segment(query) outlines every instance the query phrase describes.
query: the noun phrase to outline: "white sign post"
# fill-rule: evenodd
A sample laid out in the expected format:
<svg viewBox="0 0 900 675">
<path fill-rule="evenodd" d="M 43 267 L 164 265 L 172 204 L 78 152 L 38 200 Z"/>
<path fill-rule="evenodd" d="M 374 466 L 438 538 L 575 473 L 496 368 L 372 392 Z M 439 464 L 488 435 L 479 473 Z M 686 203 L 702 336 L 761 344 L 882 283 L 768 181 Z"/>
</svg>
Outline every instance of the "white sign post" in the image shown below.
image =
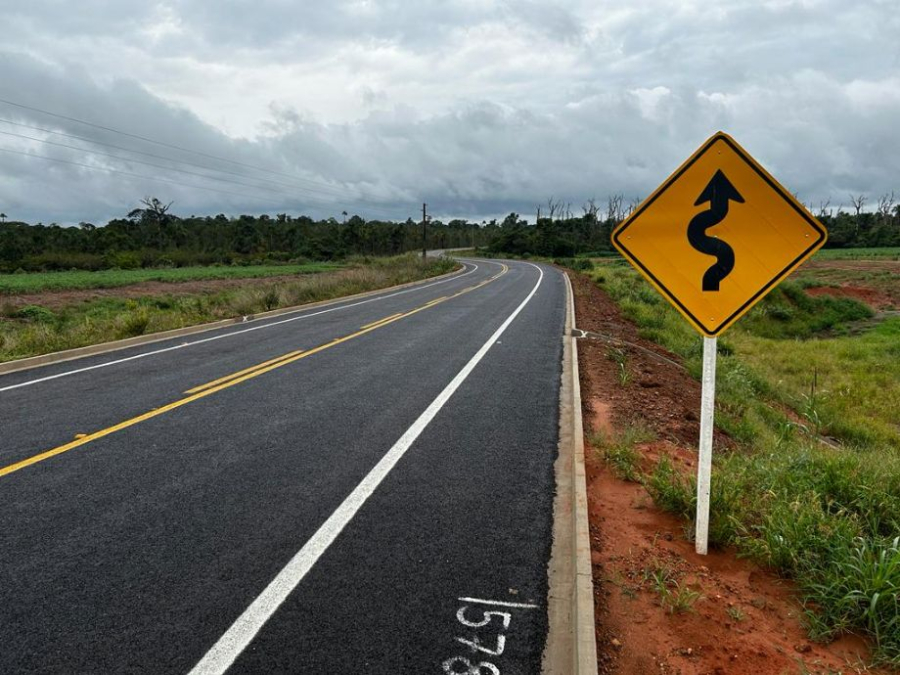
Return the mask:
<svg viewBox="0 0 900 675">
<path fill-rule="evenodd" d="M 708 542 L 711 474 L 714 416 L 717 347 L 717 338 L 703 336 L 703 360 L 700 431 L 697 477 L 697 499 L 695 543 L 697 554 L 707 555 Z"/>
</svg>

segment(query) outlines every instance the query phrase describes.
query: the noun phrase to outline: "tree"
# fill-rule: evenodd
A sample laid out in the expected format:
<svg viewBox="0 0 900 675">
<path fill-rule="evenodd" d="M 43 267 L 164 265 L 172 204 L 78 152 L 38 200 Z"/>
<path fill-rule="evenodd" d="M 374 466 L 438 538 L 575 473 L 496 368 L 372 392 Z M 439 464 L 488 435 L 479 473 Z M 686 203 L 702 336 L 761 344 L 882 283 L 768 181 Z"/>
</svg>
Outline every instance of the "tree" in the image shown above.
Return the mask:
<svg viewBox="0 0 900 675">
<path fill-rule="evenodd" d="M 0 213 L 0 222 L 6 222 L 7 215 L 4 213 Z"/>
</svg>

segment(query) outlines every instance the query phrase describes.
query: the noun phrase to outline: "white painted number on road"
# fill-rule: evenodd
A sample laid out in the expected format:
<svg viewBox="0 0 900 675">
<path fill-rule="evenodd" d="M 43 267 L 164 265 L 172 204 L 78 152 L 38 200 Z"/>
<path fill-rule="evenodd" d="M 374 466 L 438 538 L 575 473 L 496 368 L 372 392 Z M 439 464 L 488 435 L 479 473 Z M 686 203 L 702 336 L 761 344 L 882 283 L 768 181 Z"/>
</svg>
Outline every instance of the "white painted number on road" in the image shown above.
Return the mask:
<svg viewBox="0 0 900 675">
<path fill-rule="evenodd" d="M 482 662 L 475 664 L 463 657 L 453 657 L 444 662 L 443 667 L 445 672 L 451 675 L 484 675 L 485 672 L 495 675 L 500 675 L 500 670 L 493 664 L 486 662 Z M 457 666 L 465 667 L 465 670 L 459 670 Z"/>
<path fill-rule="evenodd" d="M 481 645 L 477 636 L 475 636 L 471 641 L 457 636 L 456 641 L 470 647 L 474 653 L 478 651 L 494 656 L 500 656 L 504 652 L 506 636 L 500 635 L 497 639 L 497 645 L 495 649 L 490 649 Z"/>
<path fill-rule="evenodd" d="M 475 622 L 467 620 L 464 615 L 469 606 L 462 606 L 457 613 L 457 618 L 460 623 L 466 626 L 477 628 L 483 627 L 489 624 L 492 617 L 497 616 L 502 617 L 503 628 L 508 628 L 511 620 L 511 614 L 506 612 L 490 611 L 483 612 L 483 620 L 479 622 Z"/>
<path fill-rule="evenodd" d="M 536 609 L 538 605 L 463 597 L 458 600 L 466 603 L 457 610 L 456 617 L 459 623 L 469 628 L 487 629 L 491 628 L 498 631 L 495 646 L 483 641 L 476 634 L 470 638 L 456 637 L 457 642 L 469 648 L 474 655 L 486 654 L 495 658 L 503 655 L 508 637 L 504 634 L 512 623 L 512 612 L 499 610 L 482 611 L 480 620 L 470 604 L 478 604 L 519 610 Z M 473 662 L 468 658 L 461 656 L 453 656 L 442 663 L 443 671 L 449 675 L 501 675 L 500 668 L 492 662 L 486 661 Z"/>
</svg>

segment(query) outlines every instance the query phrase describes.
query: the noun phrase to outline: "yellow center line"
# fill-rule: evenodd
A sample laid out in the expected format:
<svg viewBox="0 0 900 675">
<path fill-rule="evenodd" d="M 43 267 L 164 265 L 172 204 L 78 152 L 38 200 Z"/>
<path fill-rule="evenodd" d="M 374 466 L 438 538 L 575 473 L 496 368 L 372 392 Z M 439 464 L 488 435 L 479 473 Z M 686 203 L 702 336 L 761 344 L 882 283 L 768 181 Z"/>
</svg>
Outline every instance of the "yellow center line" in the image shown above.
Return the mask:
<svg viewBox="0 0 900 675">
<path fill-rule="evenodd" d="M 404 313 L 400 312 L 400 313 L 395 314 L 364 325 L 360 329 L 364 329 L 376 326 L 391 319 L 396 318 L 402 315 Z"/>
<path fill-rule="evenodd" d="M 480 283 L 462 290 L 450 296 L 439 298 L 412 310 L 386 318 L 348 335 L 308 350 L 298 350 L 231 374 L 189 390 L 185 397 L 114 425 L 92 433 L 86 434 L 73 441 L 0 468 L 0 477 L 2 477 L 128 428 L 249 380 L 353 339 L 467 293 L 483 286 L 504 274 L 508 268 L 504 267 L 500 274 Z"/>
<path fill-rule="evenodd" d="M 186 394 L 193 394 L 210 388 L 221 383 L 229 381 L 248 373 L 253 372 L 260 368 L 276 363 L 299 354 L 304 350 L 297 350 L 255 365 L 219 378 L 209 382 L 197 386 L 184 392 Z"/>
<path fill-rule="evenodd" d="M 442 297 L 432 300 L 427 303 L 426 302 L 426 306 L 430 306 L 444 301 L 448 299 L 448 296 L 442 296 Z"/>
</svg>

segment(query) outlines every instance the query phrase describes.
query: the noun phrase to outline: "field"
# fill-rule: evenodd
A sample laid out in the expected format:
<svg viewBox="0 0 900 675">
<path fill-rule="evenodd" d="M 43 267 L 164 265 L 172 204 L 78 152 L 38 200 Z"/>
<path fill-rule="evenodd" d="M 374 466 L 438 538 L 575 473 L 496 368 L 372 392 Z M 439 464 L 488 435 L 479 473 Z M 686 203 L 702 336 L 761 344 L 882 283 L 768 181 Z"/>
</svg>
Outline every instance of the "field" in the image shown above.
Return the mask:
<svg viewBox="0 0 900 675">
<path fill-rule="evenodd" d="M 426 264 L 413 254 L 391 258 L 361 259 L 344 268 L 323 264 L 316 274 L 312 265 L 293 266 L 302 273 L 284 276 L 291 266 L 255 268 L 186 268 L 194 277 L 190 282 L 184 274 L 176 282 L 169 276 L 169 282 L 137 281 L 132 272 L 116 272 L 120 281 L 130 280 L 128 285 L 109 290 L 46 290 L 21 296 L 7 296 L 8 301 L 0 305 L 0 362 L 229 318 L 250 315 L 287 306 L 293 306 L 355 294 L 430 277 L 452 270 L 457 264 L 447 259 L 431 260 Z M 215 274 L 239 274 L 246 271 L 255 272 L 257 277 L 240 281 Z M 84 275 L 105 274 L 101 272 L 66 273 L 69 285 Z M 39 274 L 31 284 L 32 290 L 54 275 Z M 157 274 L 178 273 L 184 270 L 147 270 Z M 26 298 L 30 304 L 12 301 Z M 10 275 L 16 279 L 33 275 Z M 267 276 L 271 269 L 278 277 Z"/>
<path fill-rule="evenodd" d="M 850 632 L 871 638 L 875 662 L 900 667 L 900 461 L 900 317 L 897 312 L 900 267 L 887 256 L 820 255 L 772 293 L 719 340 L 716 423 L 721 437 L 717 442 L 713 475 L 711 544 L 729 549 L 796 582 L 802 602 L 804 623 L 811 638 L 825 642 Z M 638 335 L 676 357 L 696 380 L 701 368 L 701 338 L 638 274 L 618 261 L 595 259 L 588 274 L 637 328 Z M 638 412 L 616 439 L 597 440 L 598 448 L 616 474 L 638 481 L 658 506 L 690 522 L 695 508 L 695 479 L 688 465 L 694 449 L 678 440 L 688 455 L 655 451 L 648 466 L 644 427 L 652 428 L 656 420 L 646 409 Z M 620 370 L 620 387 L 635 387 L 628 345 L 608 348 L 607 361 Z"/>
<path fill-rule="evenodd" d="M 94 271 L 77 270 L 58 272 L 43 272 L 12 274 L 0 274 L 0 296 L 14 294 L 28 294 L 52 290 L 64 290 L 121 287 L 151 281 L 170 283 L 216 279 L 266 278 L 276 276 L 314 273 L 339 269 L 342 265 L 334 263 L 318 262 L 314 263 L 277 265 L 192 267 L 124 270 L 117 269 Z"/>
<path fill-rule="evenodd" d="M 884 247 L 882 248 L 860 248 L 838 249 L 825 249 L 821 250 L 814 256 L 814 260 L 875 260 L 879 259 L 900 260 L 900 247 Z"/>
</svg>

